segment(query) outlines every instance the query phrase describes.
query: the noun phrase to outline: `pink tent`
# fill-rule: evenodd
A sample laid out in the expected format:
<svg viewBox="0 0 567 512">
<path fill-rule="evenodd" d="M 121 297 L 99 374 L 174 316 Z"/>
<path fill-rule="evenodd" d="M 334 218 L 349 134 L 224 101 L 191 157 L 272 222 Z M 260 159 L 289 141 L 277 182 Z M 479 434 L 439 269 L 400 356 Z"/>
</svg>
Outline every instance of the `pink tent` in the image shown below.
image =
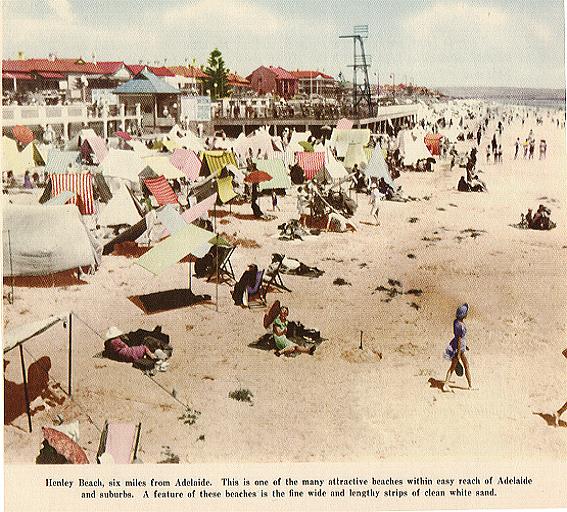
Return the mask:
<svg viewBox="0 0 567 512">
<path fill-rule="evenodd" d="M 181 171 L 193 182 L 199 175 L 202 164 L 201 160 L 198 157 L 193 151 L 181 148 L 177 148 L 170 157 L 170 161 L 172 165 Z"/>
</svg>

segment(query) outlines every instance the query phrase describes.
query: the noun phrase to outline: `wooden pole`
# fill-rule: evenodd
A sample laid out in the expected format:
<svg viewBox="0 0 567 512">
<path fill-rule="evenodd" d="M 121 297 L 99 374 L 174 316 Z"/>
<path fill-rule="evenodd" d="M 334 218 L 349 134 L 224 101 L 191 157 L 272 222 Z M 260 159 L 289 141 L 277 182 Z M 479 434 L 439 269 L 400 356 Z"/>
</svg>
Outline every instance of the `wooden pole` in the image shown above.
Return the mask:
<svg viewBox="0 0 567 512">
<path fill-rule="evenodd" d="M 192 293 L 192 271 L 191 260 L 190 258 L 189 261 L 189 274 L 188 278 L 189 284 L 189 289 Z M 191 254 L 190 257 L 191 258 Z"/>
<path fill-rule="evenodd" d="M 14 304 L 14 284 L 15 278 L 13 270 L 13 262 L 11 244 L 11 235 L 10 230 L 7 231 L 8 235 L 9 255 L 10 266 L 11 280 L 11 290 L 9 300 L 8 302 L 11 304 Z"/>
<path fill-rule="evenodd" d="M 215 243 L 216 261 L 216 274 L 215 295 L 216 311 L 219 312 L 218 303 L 218 297 L 219 275 L 219 263 L 218 244 L 217 221 L 216 200 L 214 206 L 214 228 L 216 244 Z"/>
<path fill-rule="evenodd" d="M 72 311 L 69 315 L 68 336 L 68 394 L 70 398 L 72 395 Z"/>
<path fill-rule="evenodd" d="M 363 348 L 363 332 L 361 329 L 360 334 L 360 342 L 359 349 L 362 350 Z"/>
<path fill-rule="evenodd" d="M 26 370 L 23 351 L 23 345 L 20 343 L 19 347 L 21 364 L 23 381 L 24 387 L 24 393 L 26 405 L 26 411 L 28 419 L 28 425 L 30 434 L 32 431 L 32 424 L 30 408 L 30 403 L 28 391 L 28 386 L 26 374 Z"/>
</svg>

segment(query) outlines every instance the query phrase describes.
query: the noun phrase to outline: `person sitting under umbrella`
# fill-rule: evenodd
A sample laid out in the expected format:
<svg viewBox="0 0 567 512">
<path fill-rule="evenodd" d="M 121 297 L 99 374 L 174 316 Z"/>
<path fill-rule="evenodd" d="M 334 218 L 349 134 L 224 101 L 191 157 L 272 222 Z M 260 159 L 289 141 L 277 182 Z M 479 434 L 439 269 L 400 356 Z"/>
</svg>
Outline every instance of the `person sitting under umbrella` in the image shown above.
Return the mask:
<svg viewBox="0 0 567 512">
<path fill-rule="evenodd" d="M 295 352 L 313 354 L 315 350 L 315 344 L 310 348 L 301 346 L 289 340 L 286 336 L 288 328 L 288 322 L 287 318 L 289 313 L 289 310 L 285 305 L 280 308 L 279 314 L 273 322 L 273 334 L 276 347 L 276 356 L 280 356 L 281 354 L 288 355 Z"/>
</svg>

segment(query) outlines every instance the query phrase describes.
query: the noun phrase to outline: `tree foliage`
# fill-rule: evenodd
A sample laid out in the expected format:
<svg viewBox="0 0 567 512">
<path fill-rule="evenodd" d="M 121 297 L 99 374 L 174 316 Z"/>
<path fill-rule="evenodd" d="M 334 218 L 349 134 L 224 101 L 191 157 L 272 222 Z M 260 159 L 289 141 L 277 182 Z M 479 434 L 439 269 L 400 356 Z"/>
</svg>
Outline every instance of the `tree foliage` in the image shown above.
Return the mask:
<svg viewBox="0 0 567 512">
<path fill-rule="evenodd" d="M 209 78 L 205 80 L 206 89 L 210 91 L 211 97 L 213 100 L 227 96 L 230 92 L 230 87 L 227 78 L 230 71 L 229 69 L 225 67 L 225 63 L 222 57 L 222 53 L 216 47 L 210 54 L 208 60 L 208 64 L 204 71 L 208 76 Z"/>
</svg>

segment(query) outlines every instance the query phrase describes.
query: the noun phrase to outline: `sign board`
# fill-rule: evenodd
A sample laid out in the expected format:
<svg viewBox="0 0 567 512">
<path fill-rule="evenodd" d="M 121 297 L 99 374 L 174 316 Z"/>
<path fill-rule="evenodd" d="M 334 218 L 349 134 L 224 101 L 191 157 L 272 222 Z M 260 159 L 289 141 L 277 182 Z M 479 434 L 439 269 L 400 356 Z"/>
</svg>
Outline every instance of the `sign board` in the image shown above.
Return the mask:
<svg viewBox="0 0 567 512">
<path fill-rule="evenodd" d="M 181 118 L 190 121 L 202 121 L 206 122 L 211 120 L 211 101 L 209 96 L 181 96 L 180 100 L 181 108 Z"/>
</svg>

